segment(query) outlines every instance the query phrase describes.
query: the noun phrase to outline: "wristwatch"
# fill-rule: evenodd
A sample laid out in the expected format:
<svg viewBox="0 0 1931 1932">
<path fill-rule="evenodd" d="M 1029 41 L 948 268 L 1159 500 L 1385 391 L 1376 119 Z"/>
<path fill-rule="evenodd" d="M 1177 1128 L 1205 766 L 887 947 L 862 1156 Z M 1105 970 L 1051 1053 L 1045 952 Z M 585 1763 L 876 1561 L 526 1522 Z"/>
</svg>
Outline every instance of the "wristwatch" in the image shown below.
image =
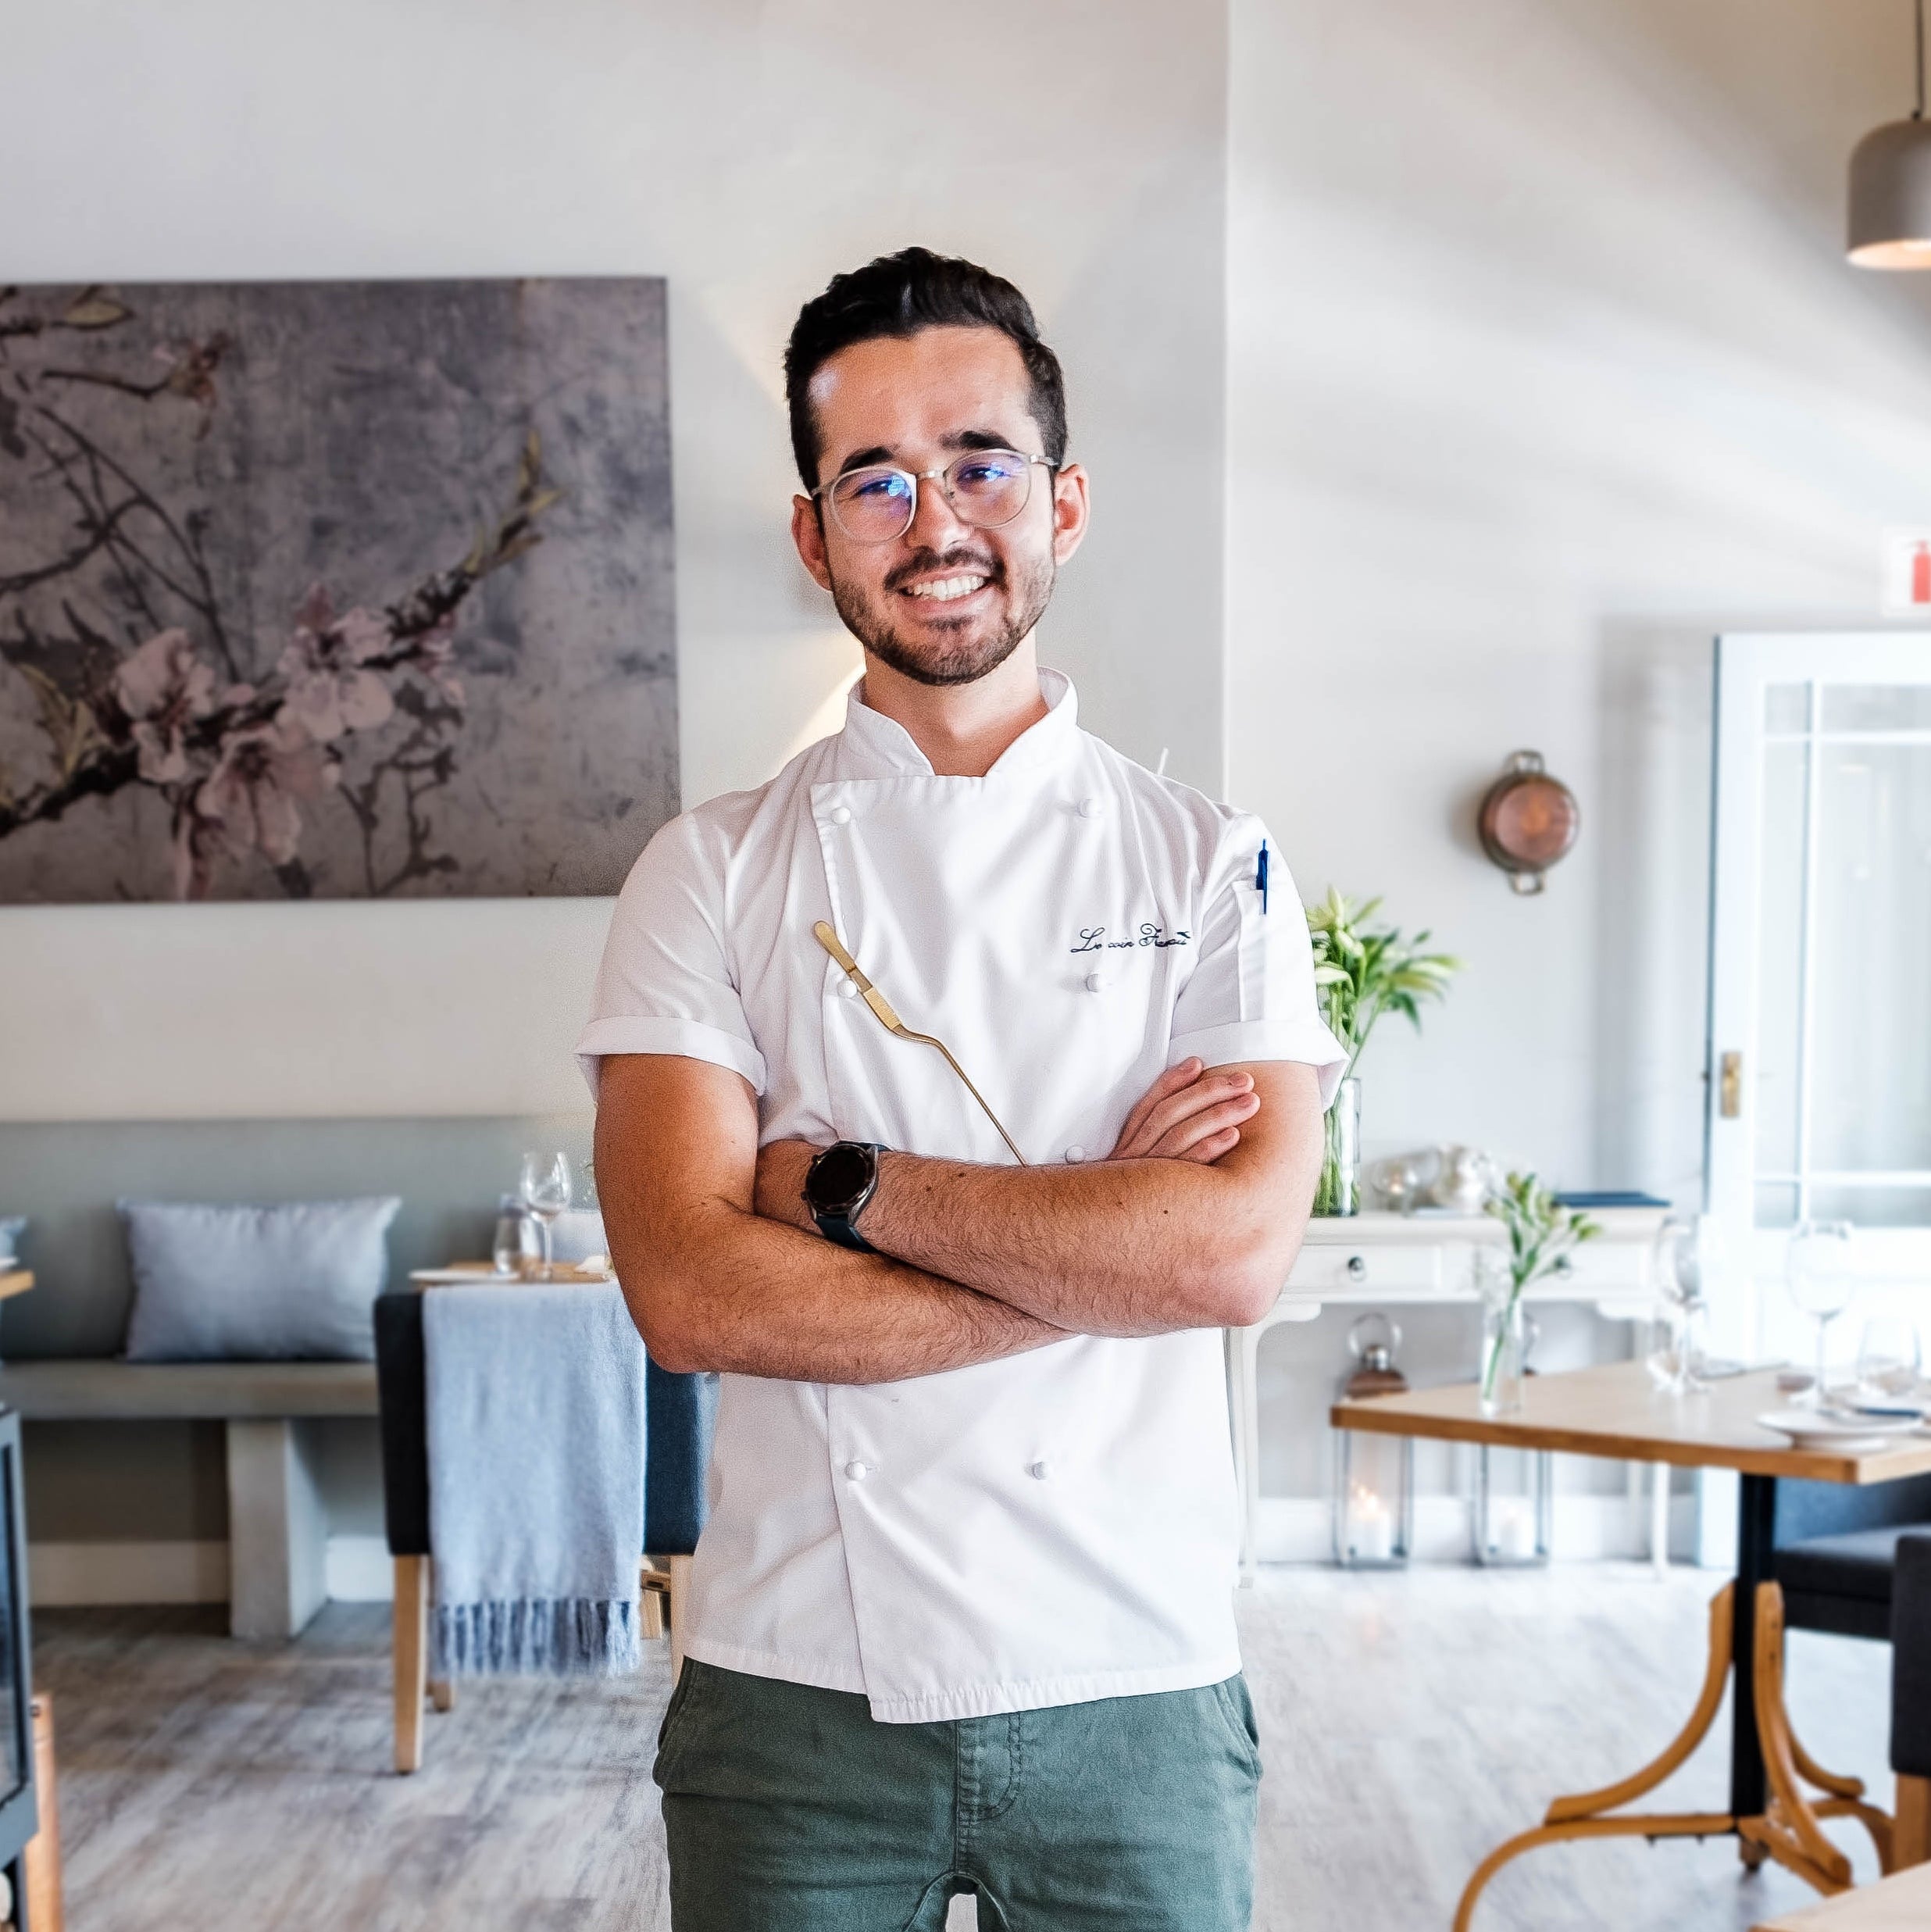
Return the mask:
<svg viewBox="0 0 1931 1932">
<path fill-rule="evenodd" d="M 816 1154 L 808 1169 L 802 1195 L 822 1234 L 840 1245 L 867 1253 L 877 1252 L 856 1231 L 855 1221 L 876 1190 L 878 1180 L 878 1155 L 884 1150 L 880 1144 L 841 1141 Z"/>
</svg>

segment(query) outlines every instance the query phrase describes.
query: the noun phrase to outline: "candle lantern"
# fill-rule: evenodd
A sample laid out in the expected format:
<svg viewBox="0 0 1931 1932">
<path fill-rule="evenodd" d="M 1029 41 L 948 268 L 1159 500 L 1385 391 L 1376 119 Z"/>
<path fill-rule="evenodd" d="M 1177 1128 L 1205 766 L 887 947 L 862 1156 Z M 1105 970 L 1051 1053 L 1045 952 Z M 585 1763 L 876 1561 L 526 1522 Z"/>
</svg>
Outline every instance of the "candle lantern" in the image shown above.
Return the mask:
<svg viewBox="0 0 1931 1932">
<path fill-rule="evenodd" d="M 1545 1566 L 1550 1559 L 1553 1498 L 1553 1459 L 1551 1453 L 1483 1444 L 1477 1450 L 1472 1524 L 1473 1559 L 1479 1566 L 1504 1567 Z M 1525 1321 L 1523 1373 L 1533 1374 L 1531 1357 L 1537 1337 L 1536 1325 L 1531 1317 Z"/>
<path fill-rule="evenodd" d="M 1483 1445 L 1477 1452 L 1472 1527 L 1474 1562 L 1487 1566 L 1531 1566 L 1547 1564 L 1550 1558 L 1552 1507 L 1552 1457 L 1550 1453 Z"/>
<path fill-rule="evenodd" d="M 1334 1560 L 1344 1568 L 1394 1568 L 1406 1565 L 1412 1544 L 1414 1446 L 1412 1438 L 1337 1431 L 1333 1516 Z M 1350 1400 L 1404 1392 L 1408 1385 L 1394 1359 L 1401 1340 L 1399 1327 L 1378 1312 L 1357 1319 L 1349 1330 L 1349 1347 L 1356 1366 L 1341 1386 L 1342 1398 Z"/>
</svg>

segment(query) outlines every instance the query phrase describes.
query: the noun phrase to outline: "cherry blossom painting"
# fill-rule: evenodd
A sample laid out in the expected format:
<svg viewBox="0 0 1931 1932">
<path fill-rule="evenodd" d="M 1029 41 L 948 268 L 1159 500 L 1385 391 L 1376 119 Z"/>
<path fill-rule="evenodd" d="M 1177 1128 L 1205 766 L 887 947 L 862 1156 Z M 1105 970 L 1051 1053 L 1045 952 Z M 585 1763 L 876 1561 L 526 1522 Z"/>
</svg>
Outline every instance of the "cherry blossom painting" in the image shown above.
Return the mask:
<svg viewBox="0 0 1931 1932">
<path fill-rule="evenodd" d="M 677 733 L 665 286 L 658 278 L 0 287 L 0 902 L 608 894 L 677 803 Z"/>
</svg>

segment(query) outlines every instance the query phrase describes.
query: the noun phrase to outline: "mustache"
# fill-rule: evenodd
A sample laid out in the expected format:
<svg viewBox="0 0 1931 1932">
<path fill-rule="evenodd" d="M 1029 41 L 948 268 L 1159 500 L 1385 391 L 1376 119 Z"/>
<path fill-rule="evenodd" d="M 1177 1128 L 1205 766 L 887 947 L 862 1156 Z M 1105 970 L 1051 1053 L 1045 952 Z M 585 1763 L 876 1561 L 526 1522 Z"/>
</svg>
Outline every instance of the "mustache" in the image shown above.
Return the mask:
<svg viewBox="0 0 1931 1932">
<path fill-rule="evenodd" d="M 883 581 L 887 591 L 898 590 L 917 577 L 937 571 L 971 571 L 997 583 L 1003 578 L 1004 570 L 994 556 L 960 546 L 941 554 L 923 549 L 889 573 Z"/>
</svg>

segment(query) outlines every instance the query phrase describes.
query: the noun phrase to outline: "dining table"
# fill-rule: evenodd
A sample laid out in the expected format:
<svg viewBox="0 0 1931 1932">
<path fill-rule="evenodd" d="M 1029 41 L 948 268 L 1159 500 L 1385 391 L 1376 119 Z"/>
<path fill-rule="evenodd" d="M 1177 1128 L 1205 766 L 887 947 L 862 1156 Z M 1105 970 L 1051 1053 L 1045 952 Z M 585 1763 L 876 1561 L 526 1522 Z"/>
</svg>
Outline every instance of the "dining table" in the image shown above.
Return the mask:
<svg viewBox="0 0 1931 1932">
<path fill-rule="evenodd" d="M 1704 1684 L 1687 1721 L 1658 1758 L 1612 1786 L 1554 1798 L 1540 1823 L 1502 1843 L 1475 1869 L 1458 1903 L 1454 1932 L 1466 1932 L 1482 1890 L 1504 1864 L 1539 1845 L 1569 1839 L 1733 1836 L 1750 1866 L 1771 1857 L 1829 1895 L 1851 1884 L 1849 1860 L 1819 1827 L 1828 1817 L 1855 1817 L 1870 1833 L 1885 1870 L 1892 1866 L 1891 1819 L 1864 1798 L 1861 1781 L 1823 1770 L 1794 1735 L 1783 1703 L 1782 1597 L 1772 1574 L 1777 1483 L 1792 1479 L 1865 1486 L 1931 1472 L 1931 1434 L 1913 1432 L 1855 1453 L 1845 1446 L 1801 1447 L 1758 1419 L 1786 1406 L 1774 1370 L 1726 1376 L 1684 1391 L 1663 1387 L 1640 1361 L 1523 1377 L 1519 1407 L 1488 1414 L 1476 1383 L 1339 1400 L 1330 1416 L 1338 1430 L 1735 1472 L 1740 1479 L 1734 1577 L 1711 1598 Z M 1662 1783 L 1694 1755 L 1715 1724 L 1726 1687 L 1731 1690 L 1729 1807 L 1722 1812 L 1679 1812 L 1626 1809 Z"/>
</svg>

